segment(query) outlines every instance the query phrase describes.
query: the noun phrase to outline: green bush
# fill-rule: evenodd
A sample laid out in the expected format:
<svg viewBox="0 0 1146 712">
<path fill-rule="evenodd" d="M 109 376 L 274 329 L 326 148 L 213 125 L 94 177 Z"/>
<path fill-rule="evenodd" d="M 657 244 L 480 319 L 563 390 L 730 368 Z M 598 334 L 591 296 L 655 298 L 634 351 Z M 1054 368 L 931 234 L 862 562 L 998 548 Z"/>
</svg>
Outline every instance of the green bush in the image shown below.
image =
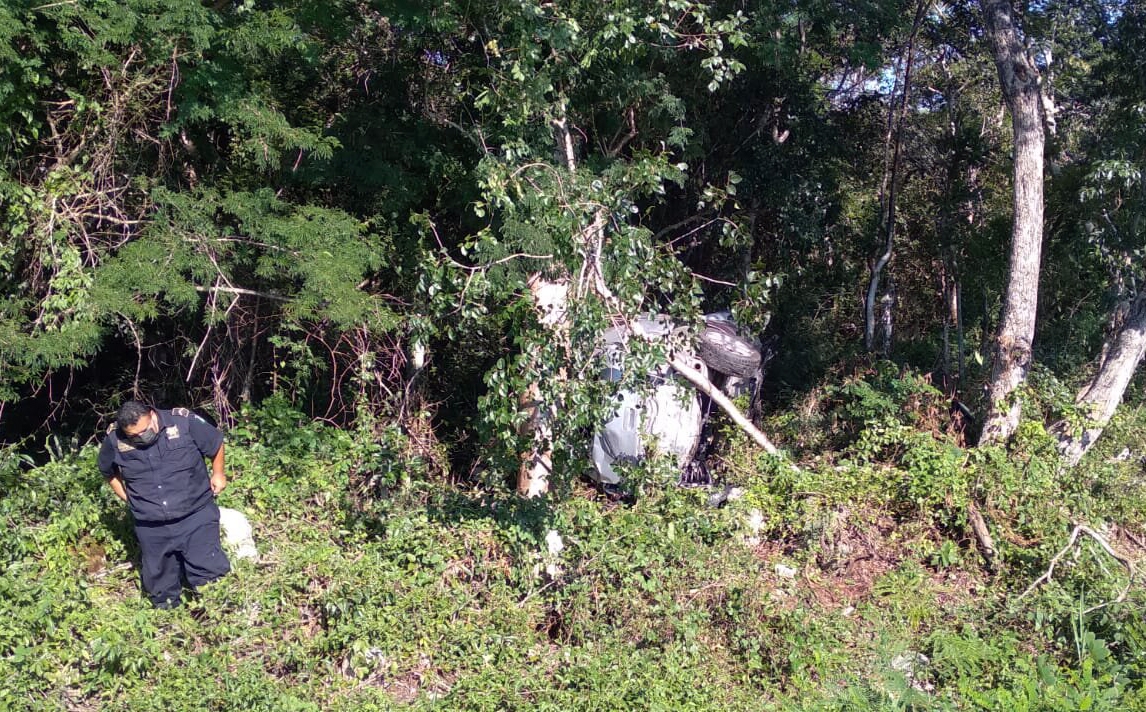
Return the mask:
<svg viewBox="0 0 1146 712">
<path fill-rule="evenodd" d="M 1103 477 L 1133 478 L 1117 463 L 1086 470 L 1075 480 L 1054 468 L 1040 427 L 1021 433 L 1014 450 L 963 450 L 916 422 L 863 423 L 846 451 L 798 469 L 753 451 L 731 431 L 722 458 L 747 495 L 718 509 L 705 506 L 707 492 L 663 487 L 646 471 L 642 495 L 632 507 L 603 503 L 574 482 L 567 498 L 527 501 L 498 488 L 436 485 L 386 428 L 353 435 L 300 420 L 291 409 L 274 404 L 247 412 L 228 440 L 233 480 L 219 500 L 251 515 L 261 562 L 235 562 L 234 572 L 176 611 L 154 611 L 140 595 L 134 564 L 137 553 L 127 514 L 94 467 L 94 448 L 34 468 L 26 459 L 6 462 L 0 515 L 14 524 L 0 532 L 0 709 L 47 710 L 74 707 L 114 710 L 421 710 L 589 709 L 738 710 L 1077 709 L 1127 705 L 1141 697 L 1132 684 L 1146 666 L 1146 633 L 1136 614 L 1141 595 L 1079 615 L 1116 597 L 1128 579 L 1093 542 L 1084 541 L 1051 581 L 1018 600 L 1070 534 L 1060 493 L 1070 492 L 1072 510 L 1106 518 L 1128 510 L 1133 491 L 1098 486 Z M 992 577 L 981 568 L 962 516 L 968 497 L 977 499 L 997 536 L 1000 566 Z M 909 675 L 890 663 L 918 652 L 929 658 Z M 547 554 L 549 531 L 560 534 L 564 550 Z M 379 472 L 386 485 L 369 491 L 361 485 Z M 1139 432 L 1135 423 L 1120 423 L 1122 438 Z"/>
</svg>

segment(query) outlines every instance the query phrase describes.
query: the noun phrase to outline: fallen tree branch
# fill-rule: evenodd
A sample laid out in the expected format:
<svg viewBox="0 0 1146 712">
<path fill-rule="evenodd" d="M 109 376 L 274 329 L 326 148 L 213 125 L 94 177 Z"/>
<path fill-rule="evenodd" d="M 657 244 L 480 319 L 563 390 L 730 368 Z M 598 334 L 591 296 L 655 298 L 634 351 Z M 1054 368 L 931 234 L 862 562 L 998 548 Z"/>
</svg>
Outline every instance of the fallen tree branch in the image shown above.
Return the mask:
<svg viewBox="0 0 1146 712">
<path fill-rule="evenodd" d="M 1074 548 L 1080 535 L 1085 534 L 1092 538 L 1106 553 L 1117 561 L 1127 570 L 1129 577 L 1127 584 L 1115 599 L 1089 608 L 1082 612 L 1082 616 L 1113 604 L 1120 603 L 1125 600 L 1133 581 L 1135 574 L 1135 569 L 1132 561 L 1128 558 L 1117 553 L 1103 536 L 1086 525 L 1076 524 L 1066 544 L 1051 560 L 1047 570 L 1040 576 L 1021 594 L 1017 597 L 1016 601 L 1020 600 L 1029 594 L 1039 586 L 1050 581 L 1055 568 L 1063 556 Z"/>
<path fill-rule="evenodd" d="M 781 453 L 768 438 L 768 437 L 744 416 L 730 399 L 718 389 L 700 371 L 685 363 L 680 357 L 673 355 L 669 363 L 674 369 L 708 396 L 728 414 L 730 418 L 770 455 L 780 457 Z"/>
<path fill-rule="evenodd" d="M 289 297 L 237 287 L 217 286 L 207 287 L 196 285 L 194 290 L 204 293 L 222 292 L 233 294 L 260 297 L 282 302 L 288 302 L 292 300 Z"/>
<path fill-rule="evenodd" d="M 679 373 L 710 398 L 728 414 L 730 418 L 770 455 L 783 458 L 780 452 L 765 434 L 756 427 L 735 405 L 726 395 L 713 385 L 711 381 L 702 373 L 688 364 L 675 353 L 669 356 L 669 364 Z M 637 321 L 627 323 L 629 330 L 636 336 L 647 339 L 648 335 Z M 612 294 L 608 294 L 607 301 L 615 305 L 617 301 Z M 789 463 L 794 470 L 800 470 L 796 465 Z"/>
<path fill-rule="evenodd" d="M 968 516 L 973 531 L 980 545 L 984 557 L 990 564 L 998 553 L 986 523 L 975 502 L 971 501 L 968 508 Z"/>
</svg>

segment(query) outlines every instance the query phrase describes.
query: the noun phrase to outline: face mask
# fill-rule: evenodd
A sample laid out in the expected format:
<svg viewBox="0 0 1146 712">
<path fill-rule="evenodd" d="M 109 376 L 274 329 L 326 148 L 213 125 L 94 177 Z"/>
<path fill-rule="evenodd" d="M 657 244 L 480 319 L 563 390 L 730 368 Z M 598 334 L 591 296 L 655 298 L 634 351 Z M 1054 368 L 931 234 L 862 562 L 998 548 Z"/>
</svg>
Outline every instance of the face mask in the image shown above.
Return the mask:
<svg viewBox="0 0 1146 712">
<path fill-rule="evenodd" d="M 138 448 L 145 448 L 153 444 L 158 438 L 159 432 L 150 426 L 139 434 L 126 436 L 126 440 L 132 445 Z M 152 425 L 154 425 L 154 415 L 153 417 Z"/>
</svg>

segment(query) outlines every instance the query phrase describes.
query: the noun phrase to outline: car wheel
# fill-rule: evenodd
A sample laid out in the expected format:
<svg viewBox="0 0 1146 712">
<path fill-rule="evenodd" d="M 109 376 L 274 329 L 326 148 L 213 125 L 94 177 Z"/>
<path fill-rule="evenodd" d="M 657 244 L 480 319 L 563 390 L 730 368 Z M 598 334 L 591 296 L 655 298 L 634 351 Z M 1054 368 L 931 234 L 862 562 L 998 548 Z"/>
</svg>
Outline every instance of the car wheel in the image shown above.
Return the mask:
<svg viewBox="0 0 1146 712">
<path fill-rule="evenodd" d="M 709 367 L 727 375 L 747 378 L 753 376 L 760 367 L 761 357 L 760 351 L 749 341 L 737 335 L 735 329 L 729 322 L 713 321 L 706 325 L 699 338 L 698 347 L 698 355 Z"/>
</svg>

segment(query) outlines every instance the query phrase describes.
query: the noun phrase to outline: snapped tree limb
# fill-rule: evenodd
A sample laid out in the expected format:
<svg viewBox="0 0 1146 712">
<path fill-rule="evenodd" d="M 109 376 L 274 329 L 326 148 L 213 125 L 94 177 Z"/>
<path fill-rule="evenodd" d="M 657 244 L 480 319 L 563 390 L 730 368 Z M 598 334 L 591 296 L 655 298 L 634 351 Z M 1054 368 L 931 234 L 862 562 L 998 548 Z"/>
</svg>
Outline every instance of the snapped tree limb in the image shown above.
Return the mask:
<svg viewBox="0 0 1146 712">
<path fill-rule="evenodd" d="M 688 380 L 702 392 L 708 396 L 728 414 L 730 418 L 770 455 L 780 457 L 781 453 L 763 432 L 762 432 L 743 415 L 732 401 L 698 370 L 686 363 L 678 356 L 674 355 L 670 360 L 670 365 L 679 373 Z"/>
<path fill-rule="evenodd" d="M 1039 586 L 1050 581 L 1056 566 L 1063 557 L 1076 546 L 1079 535 L 1085 534 L 1093 539 L 1106 553 L 1117 561 L 1127 570 L 1129 577 L 1126 585 L 1117 597 L 1112 600 L 1087 609 L 1082 614 L 1084 615 L 1113 604 L 1122 602 L 1127 595 L 1136 573 L 1133 562 L 1128 558 L 1116 552 L 1104 536 L 1098 533 L 1088 526 L 1081 524 L 1076 524 L 1066 544 L 1051 560 L 1047 570 L 1032 583 L 1016 600 L 1020 600 L 1028 595 Z"/>
<path fill-rule="evenodd" d="M 988 562 L 992 562 L 997 555 L 997 551 L 996 547 L 985 520 L 980 512 L 976 504 L 973 500 L 968 507 L 968 517 L 973 531 L 980 545 L 983 556 Z"/>
</svg>

